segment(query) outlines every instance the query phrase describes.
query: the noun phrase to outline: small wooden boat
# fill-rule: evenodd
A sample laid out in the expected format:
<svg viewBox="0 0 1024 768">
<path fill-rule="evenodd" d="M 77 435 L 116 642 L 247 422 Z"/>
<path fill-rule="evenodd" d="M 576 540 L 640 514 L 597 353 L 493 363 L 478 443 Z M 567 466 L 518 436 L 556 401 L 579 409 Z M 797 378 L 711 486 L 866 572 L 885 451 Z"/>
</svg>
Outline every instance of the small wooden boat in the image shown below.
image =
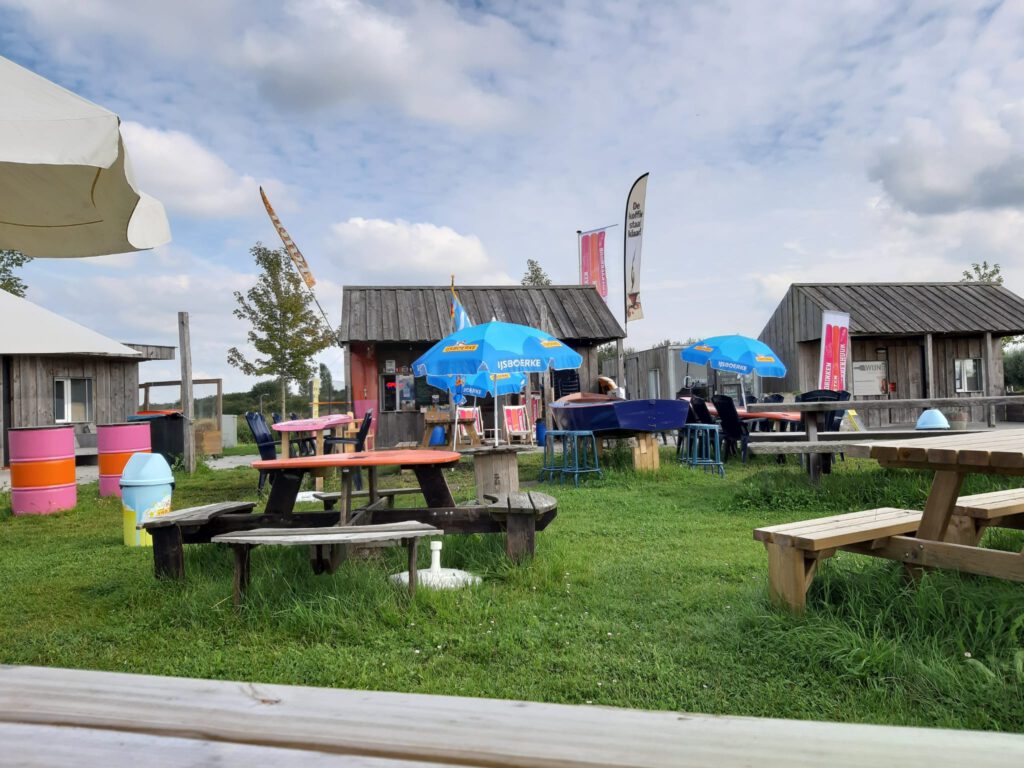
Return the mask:
<svg viewBox="0 0 1024 768">
<path fill-rule="evenodd" d="M 583 431 L 589 431 L 608 437 L 622 436 L 679 429 L 685 424 L 688 412 L 688 403 L 681 400 L 651 399 L 639 400 L 625 400 L 597 394 L 579 393 L 564 397 L 550 404 L 553 421 L 557 429 Z"/>
</svg>

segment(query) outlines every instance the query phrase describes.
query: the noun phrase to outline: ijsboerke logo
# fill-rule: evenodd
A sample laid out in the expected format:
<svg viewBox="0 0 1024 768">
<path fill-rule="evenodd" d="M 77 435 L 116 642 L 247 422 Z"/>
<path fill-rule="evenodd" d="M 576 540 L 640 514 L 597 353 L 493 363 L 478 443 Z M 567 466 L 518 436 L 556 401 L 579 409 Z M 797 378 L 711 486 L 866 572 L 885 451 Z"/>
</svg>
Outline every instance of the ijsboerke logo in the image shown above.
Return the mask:
<svg viewBox="0 0 1024 768">
<path fill-rule="evenodd" d="M 749 367 L 742 364 L 730 362 L 731 361 L 719 361 L 713 366 L 723 370 L 731 370 L 743 373 L 749 373 Z"/>
<path fill-rule="evenodd" d="M 755 359 L 760 363 L 772 363 L 776 362 L 775 358 L 771 356 L 767 355 L 757 355 Z"/>
<path fill-rule="evenodd" d="M 477 344 L 467 344 L 460 341 L 453 345 L 444 347 L 443 352 L 446 353 L 469 352 L 475 351 L 479 348 Z"/>
<path fill-rule="evenodd" d="M 497 367 L 501 370 L 518 370 L 541 369 L 541 360 L 537 358 L 520 358 L 516 359 L 498 360 Z"/>
<path fill-rule="evenodd" d="M 541 340 L 541 346 L 545 348 L 554 348 L 563 346 L 561 342 L 557 340 Z"/>
<path fill-rule="evenodd" d="M 694 347 L 695 350 L 703 352 L 713 352 L 715 348 L 705 345 L 698 345 Z"/>
</svg>

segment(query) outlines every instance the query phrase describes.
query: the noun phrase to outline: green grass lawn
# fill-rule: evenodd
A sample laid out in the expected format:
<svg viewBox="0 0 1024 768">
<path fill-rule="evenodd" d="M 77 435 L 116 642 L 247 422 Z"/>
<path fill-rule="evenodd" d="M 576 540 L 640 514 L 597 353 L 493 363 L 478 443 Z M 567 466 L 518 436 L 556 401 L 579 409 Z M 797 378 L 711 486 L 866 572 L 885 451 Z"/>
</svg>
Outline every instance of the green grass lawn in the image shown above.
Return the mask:
<svg viewBox="0 0 1024 768">
<path fill-rule="evenodd" d="M 402 552 L 393 550 L 376 559 L 348 561 L 332 576 L 313 576 L 303 550 L 255 549 L 249 604 L 240 612 L 231 607 L 231 554 L 214 546 L 187 547 L 187 582 L 156 582 L 149 550 L 122 547 L 119 500 L 98 498 L 96 485 L 81 487 L 77 510 L 49 517 L 13 518 L 7 497 L 0 496 L 0 661 L 212 678 L 732 714 L 1024 731 L 1024 586 L 937 572 L 911 588 L 895 564 L 843 553 L 828 561 L 812 588 L 805 617 L 775 611 L 767 602 L 765 553 L 750 533 L 756 526 L 884 505 L 921 506 L 930 480 L 924 472 L 882 470 L 870 462 L 846 461 L 815 490 L 792 461 L 786 468 L 764 460 L 745 467 L 730 463 L 725 479 L 676 466 L 665 451 L 661 473 L 648 477 L 620 470 L 583 488 L 545 486 L 559 499 L 559 516 L 537 539 L 537 557 L 524 567 L 507 563 L 501 537 L 448 537 L 444 564 L 482 574 L 485 584 L 469 591 L 408 595 L 386 582 L 386 574 L 402 569 Z M 175 506 L 254 496 L 256 473 L 249 469 L 215 472 L 204 468 L 193 477 L 178 476 Z M 465 463 L 449 477 L 457 499 L 473 496 L 471 468 Z M 986 545 L 1020 550 L 1021 533 L 999 531 L 989 534 Z M 964 493 L 997 487 L 995 479 L 971 478 Z M 522 456 L 523 479 L 535 477 L 538 456 Z M 411 478 L 391 477 L 388 484 L 411 484 Z"/>
</svg>

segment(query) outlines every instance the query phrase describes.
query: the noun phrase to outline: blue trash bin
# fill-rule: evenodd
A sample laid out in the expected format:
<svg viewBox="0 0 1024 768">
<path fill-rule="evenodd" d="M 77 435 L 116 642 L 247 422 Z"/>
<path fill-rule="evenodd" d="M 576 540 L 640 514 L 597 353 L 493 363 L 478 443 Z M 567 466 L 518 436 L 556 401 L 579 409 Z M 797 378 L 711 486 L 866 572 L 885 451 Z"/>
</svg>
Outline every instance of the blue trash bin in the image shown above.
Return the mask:
<svg viewBox="0 0 1024 768">
<path fill-rule="evenodd" d="M 159 453 L 137 453 L 130 458 L 124 469 L 121 479 L 124 543 L 128 546 L 153 546 L 149 533 L 137 527 L 140 523 L 171 511 L 171 501 L 174 484 L 173 474 L 166 460 Z"/>
<path fill-rule="evenodd" d="M 429 446 L 439 446 L 446 445 L 445 428 L 439 424 L 432 429 L 429 441 Z"/>
<path fill-rule="evenodd" d="M 546 425 L 543 419 L 538 419 L 535 426 L 536 430 L 536 442 L 538 446 L 544 446 L 546 441 Z"/>
</svg>

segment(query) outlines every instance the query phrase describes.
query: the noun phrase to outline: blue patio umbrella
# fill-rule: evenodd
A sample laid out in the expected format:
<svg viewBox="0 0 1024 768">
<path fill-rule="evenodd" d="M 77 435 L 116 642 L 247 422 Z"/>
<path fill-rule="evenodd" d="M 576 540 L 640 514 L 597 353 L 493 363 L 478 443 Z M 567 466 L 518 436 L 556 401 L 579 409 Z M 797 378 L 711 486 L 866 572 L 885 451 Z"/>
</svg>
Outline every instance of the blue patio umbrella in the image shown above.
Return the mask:
<svg viewBox="0 0 1024 768">
<path fill-rule="evenodd" d="M 526 374 L 520 373 L 501 373 L 493 374 L 486 372 L 478 373 L 463 376 L 455 375 L 442 376 L 438 375 L 427 375 L 427 383 L 431 386 L 457 394 L 474 397 L 496 396 L 517 393 L 522 390 L 526 382 Z"/>
<path fill-rule="evenodd" d="M 549 369 L 562 370 L 580 368 L 582 357 L 555 337 L 542 331 L 522 325 L 494 321 L 459 330 L 442 339 L 413 363 L 413 373 L 422 376 L 443 376 L 476 374 L 482 372 L 495 374 L 543 372 Z M 496 437 L 497 443 L 497 408 L 495 408 Z"/>
<path fill-rule="evenodd" d="M 726 335 L 705 339 L 681 350 L 680 355 L 683 361 L 696 364 L 707 365 L 714 369 L 745 375 L 756 373 L 763 377 L 785 377 L 787 369 L 772 349 L 759 340 L 739 335 Z"/>
</svg>

